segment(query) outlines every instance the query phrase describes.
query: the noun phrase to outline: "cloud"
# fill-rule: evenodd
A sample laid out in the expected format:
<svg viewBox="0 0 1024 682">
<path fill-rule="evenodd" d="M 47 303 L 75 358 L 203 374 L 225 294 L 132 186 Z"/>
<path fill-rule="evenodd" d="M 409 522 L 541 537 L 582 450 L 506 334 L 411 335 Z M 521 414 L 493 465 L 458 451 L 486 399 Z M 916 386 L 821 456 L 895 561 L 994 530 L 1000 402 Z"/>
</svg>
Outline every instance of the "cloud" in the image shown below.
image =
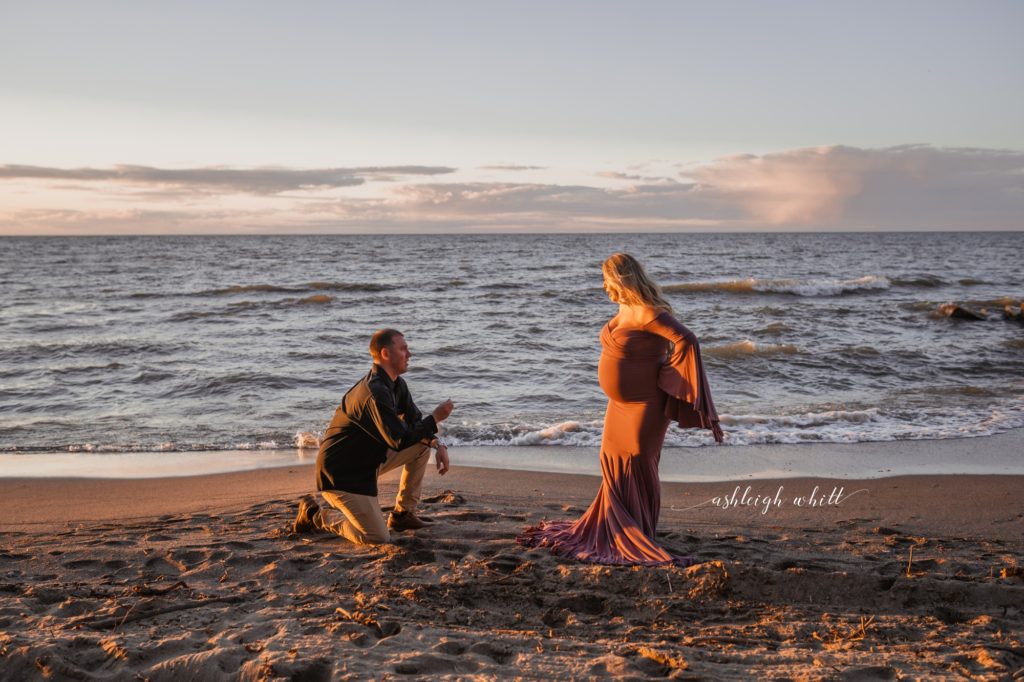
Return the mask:
<svg viewBox="0 0 1024 682">
<path fill-rule="evenodd" d="M 118 165 L 111 168 L 73 168 L 69 169 L 24 165 L 0 165 L 0 179 L 57 180 L 71 180 L 81 182 L 105 182 L 166 188 L 187 188 L 198 190 L 263 195 L 271 195 L 294 190 L 329 189 L 361 185 L 367 181 L 392 179 L 396 176 L 450 174 L 456 169 L 439 166 L 392 166 L 314 169 L 264 168 L 239 169 L 224 167 L 170 169 L 132 165 Z"/>
<path fill-rule="evenodd" d="M 922 144 L 876 149 L 833 146 L 790 150 L 773 154 L 730 156 L 680 171 L 680 181 L 632 173 L 605 171 L 596 175 L 630 184 L 606 188 L 535 183 L 419 183 L 395 187 L 388 200 L 372 207 L 378 216 L 389 210 L 393 215 L 450 221 L 463 217 L 477 225 L 493 221 L 543 229 L 574 229 L 597 225 L 617 225 L 619 229 L 664 229 L 702 227 L 743 230 L 772 229 L 838 229 L 863 230 L 938 229 L 1024 229 L 1024 152 L 973 148 L 937 148 Z"/>
<path fill-rule="evenodd" d="M 736 209 L 710 204 L 694 183 L 643 185 L 612 189 L 577 185 L 526 183 L 470 182 L 466 183 L 422 183 L 395 187 L 386 199 L 355 204 L 345 200 L 320 205 L 319 210 L 334 213 L 351 221 L 391 219 L 395 221 L 455 227 L 526 230 L 663 230 L 724 225 L 743 216 Z"/>
<path fill-rule="evenodd" d="M 728 157 L 684 171 L 682 176 L 695 180 L 715 202 L 740 206 L 754 225 L 864 229 L 1021 228 L 1024 211 L 1024 152 L 968 148 L 937 148 L 925 145 L 909 145 L 880 149 L 861 149 L 842 145 L 793 150 L 760 156 L 746 155 Z"/>
<path fill-rule="evenodd" d="M 88 211 L 65 209 L 35 209 L 0 215 L 0 233 L 45 235 L 132 234 L 153 234 L 188 233 L 196 226 L 208 227 L 219 223 L 225 225 L 237 221 L 240 217 L 234 213 L 230 215 L 209 212 L 130 209 L 106 211 Z"/>
<path fill-rule="evenodd" d="M 610 171 L 603 171 L 595 174 L 598 177 L 602 177 L 608 179 L 636 182 L 651 183 L 663 182 L 672 183 L 678 182 L 673 178 L 661 176 L 648 176 Z"/>
<path fill-rule="evenodd" d="M 486 181 L 482 172 L 474 182 L 438 182 L 435 177 L 454 171 L 446 166 L 379 166 L 315 170 L 273 169 L 234 170 L 225 168 L 172 170 L 120 165 L 112 169 L 61 169 L 21 166 L 0 166 L 0 178 L 47 181 L 46 194 L 33 195 L 20 186 L 7 195 L 6 212 L 0 210 L 0 233 L 84 232 L 128 232 L 135 220 L 144 232 L 328 232 L 769 230 L 1024 229 L 1024 151 L 906 146 L 878 149 L 832 146 L 789 150 L 770 154 L 731 156 L 680 168 L 676 178 L 657 177 L 655 168 L 597 172 L 604 185 Z M 286 194 L 287 190 L 343 187 L 388 178 L 401 180 L 348 193 L 305 192 Z M 74 190 L 56 191 L 53 186 L 71 184 Z"/>
<path fill-rule="evenodd" d="M 481 170 L 512 171 L 545 170 L 548 168 L 544 166 L 525 165 L 505 164 L 500 164 L 496 165 L 489 165 L 477 167 Z"/>
</svg>

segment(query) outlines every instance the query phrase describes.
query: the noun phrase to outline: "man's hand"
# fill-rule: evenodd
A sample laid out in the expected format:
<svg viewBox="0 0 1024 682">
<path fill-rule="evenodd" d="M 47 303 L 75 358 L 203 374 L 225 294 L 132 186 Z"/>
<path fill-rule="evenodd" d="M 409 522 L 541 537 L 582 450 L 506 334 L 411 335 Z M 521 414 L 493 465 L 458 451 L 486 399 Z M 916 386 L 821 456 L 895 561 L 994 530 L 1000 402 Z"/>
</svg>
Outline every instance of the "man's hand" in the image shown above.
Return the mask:
<svg viewBox="0 0 1024 682">
<path fill-rule="evenodd" d="M 439 475 L 443 475 L 448 472 L 450 466 L 447 448 L 443 443 L 439 443 L 435 453 L 435 461 Z"/>
<path fill-rule="evenodd" d="M 449 399 L 448 399 L 437 406 L 432 413 L 436 423 L 440 423 L 449 417 L 454 407 L 453 402 Z"/>
</svg>

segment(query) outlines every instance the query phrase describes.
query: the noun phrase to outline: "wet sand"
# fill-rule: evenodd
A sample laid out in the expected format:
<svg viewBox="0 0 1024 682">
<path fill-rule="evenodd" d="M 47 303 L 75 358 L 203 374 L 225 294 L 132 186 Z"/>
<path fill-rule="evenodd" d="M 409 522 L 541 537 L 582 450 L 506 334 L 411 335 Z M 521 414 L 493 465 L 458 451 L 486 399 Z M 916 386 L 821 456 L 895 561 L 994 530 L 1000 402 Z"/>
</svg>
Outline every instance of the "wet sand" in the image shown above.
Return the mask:
<svg viewBox="0 0 1024 682">
<path fill-rule="evenodd" d="M 865 480 L 791 478 L 740 482 L 665 484 L 659 535 L 664 544 L 701 562 L 689 569 L 586 566 L 514 544 L 518 529 L 546 518 L 573 518 L 591 501 L 599 480 L 588 476 L 459 467 L 443 478 L 428 473 L 422 510 L 436 522 L 424 530 L 397 534 L 392 545 L 359 548 L 328 534 L 295 535 L 290 531 L 298 497 L 311 487 L 312 468 L 298 466 L 209 476 L 134 480 L 74 479 L 0 479 L 0 678 L 5 679 L 439 679 L 650 679 L 857 679 L 940 678 L 1011 679 L 1024 668 L 1024 476 L 910 476 Z M 381 503 L 390 504 L 397 484 L 397 472 L 383 481 Z"/>
</svg>

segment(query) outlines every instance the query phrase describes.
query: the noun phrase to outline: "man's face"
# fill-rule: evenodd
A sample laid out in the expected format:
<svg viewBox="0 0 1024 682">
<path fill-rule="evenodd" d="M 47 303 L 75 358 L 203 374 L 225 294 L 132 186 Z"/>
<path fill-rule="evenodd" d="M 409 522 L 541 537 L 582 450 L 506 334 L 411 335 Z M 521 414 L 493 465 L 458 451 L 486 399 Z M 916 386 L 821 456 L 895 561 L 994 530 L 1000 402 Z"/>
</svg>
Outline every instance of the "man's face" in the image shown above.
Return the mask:
<svg viewBox="0 0 1024 682">
<path fill-rule="evenodd" d="M 402 374 L 407 371 L 411 354 L 404 336 L 398 335 L 392 339 L 392 343 L 388 346 L 382 349 L 382 358 L 389 369 L 396 375 Z"/>
</svg>

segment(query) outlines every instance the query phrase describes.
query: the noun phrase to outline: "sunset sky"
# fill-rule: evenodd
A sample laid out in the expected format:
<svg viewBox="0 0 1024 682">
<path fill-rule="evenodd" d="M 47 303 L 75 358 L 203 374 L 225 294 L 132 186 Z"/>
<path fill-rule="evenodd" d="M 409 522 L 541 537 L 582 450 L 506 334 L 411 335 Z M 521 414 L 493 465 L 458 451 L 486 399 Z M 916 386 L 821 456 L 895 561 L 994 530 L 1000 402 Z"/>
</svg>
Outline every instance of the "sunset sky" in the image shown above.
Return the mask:
<svg viewBox="0 0 1024 682">
<path fill-rule="evenodd" d="M 89 234 L 536 231 L 1024 229 L 1024 2 L 730 2 L 693 2 L 465 2 L 293 3 L 5 2 L 0 5 L 0 234 Z"/>
</svg>

